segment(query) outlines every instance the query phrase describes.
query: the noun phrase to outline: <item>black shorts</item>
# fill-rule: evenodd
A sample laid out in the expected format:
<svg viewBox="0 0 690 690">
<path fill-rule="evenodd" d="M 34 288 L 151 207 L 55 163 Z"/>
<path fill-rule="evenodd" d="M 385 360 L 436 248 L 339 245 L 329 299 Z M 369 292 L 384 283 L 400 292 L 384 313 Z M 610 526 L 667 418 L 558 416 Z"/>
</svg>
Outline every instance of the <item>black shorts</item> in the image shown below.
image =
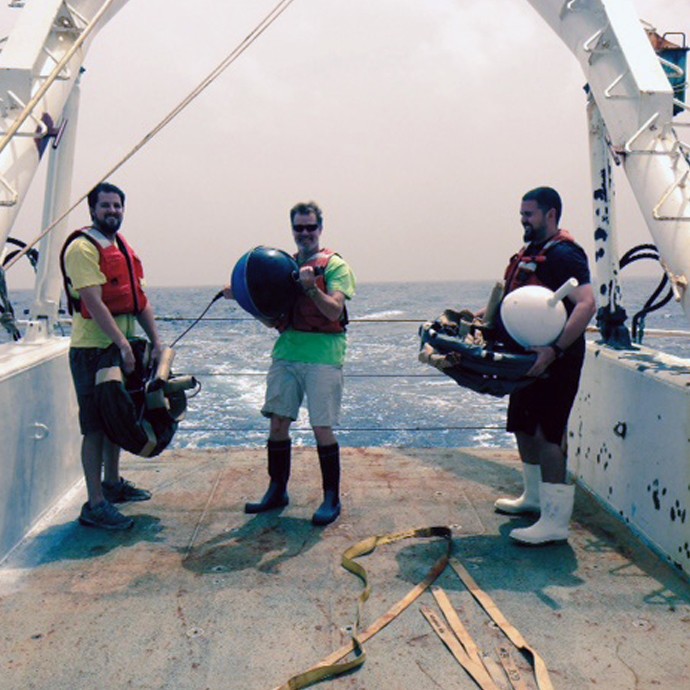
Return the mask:
<svg viewBox="0 0 690 690">
<path fill-rule="evenodd" d="M 522 432 L 534 437 L 538 426 L 542 429 L 544 436 L 549 442 L 560 445 L 563 441 L 570 413 L 578 390 L 582 366 L 584 358 L 579 356 L 567 356 L 555 362 L 549 367 L 549 378 L 539 379 L 530 385 L 512 394 L 509 400 L 506 430 L 510 432 Z"/>
<path fill-rule="evenodd" d="M 74 384 L 79 410 L 79 421 L 81 433 L 85 435 L 98 432 L 104 432 L 103 424 L 95 403 L 95 378 L 99 360 L 104 350 L 100 348 L 71 348 L 69 354 L 70 368 Z"/>
</svg>

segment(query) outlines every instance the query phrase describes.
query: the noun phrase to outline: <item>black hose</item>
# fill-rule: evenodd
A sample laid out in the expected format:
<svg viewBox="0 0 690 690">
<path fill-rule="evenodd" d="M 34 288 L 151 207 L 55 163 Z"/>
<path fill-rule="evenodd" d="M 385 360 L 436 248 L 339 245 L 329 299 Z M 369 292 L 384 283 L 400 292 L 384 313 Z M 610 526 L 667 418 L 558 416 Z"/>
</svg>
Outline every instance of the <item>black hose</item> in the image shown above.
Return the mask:
<svg viewBox="0 0 690 690">
<path fill-rule="evenodd" d="M 644 331 L 644 324 L 646 315 L 653 311 L 657 310 L 666 305 L 673 298 L 673 291 L 671 286 L 664 297 L 657 301 L 663 290 L 667 286 L 669 282 L 668 276 L 664 273 L 659 283 L 642 308 L 632 318 L 632 340 L 641 344 Z M 621 258 L 619 264 L 621 269 L 637 260 L 645 259 L 660 260 L 660 255 L 657 248 L 654 244 L 642 244 L 634 247 L 627 251 Z"/>
</svg>

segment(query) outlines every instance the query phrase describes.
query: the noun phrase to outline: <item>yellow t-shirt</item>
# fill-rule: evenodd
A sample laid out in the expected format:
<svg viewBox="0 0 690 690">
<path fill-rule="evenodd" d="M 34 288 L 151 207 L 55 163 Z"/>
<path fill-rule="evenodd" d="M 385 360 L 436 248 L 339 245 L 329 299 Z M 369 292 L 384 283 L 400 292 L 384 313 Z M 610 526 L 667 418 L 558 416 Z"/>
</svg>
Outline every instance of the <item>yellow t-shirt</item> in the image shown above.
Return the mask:
<svg viewBox="0 0 690 690">
<path fill-rule="evenodd" d="M 88 240 L 84 238 L 78 238 L 70 243 L 65 254 L 65 270 L 71 282 L 71 293 L 78 296 L 79 290 L 86 287 L 91 287 L 105 284 L 107 279 L 100 269 L 100 256 L 97 248 Z M 86 319 L 76 312 L 73 315 L 73 321 L 71 339 L 71 347 L 78 348 L 107 348 L 112 342 L 93 319 Z M 116 324 L 128 339 L 135 336 L 136 330 L 136 318 L 129 314 L 114 316 Z M 109 241 L 99 233 L 93 233 L 95 239 L 103 244 Z"/>
</svg>

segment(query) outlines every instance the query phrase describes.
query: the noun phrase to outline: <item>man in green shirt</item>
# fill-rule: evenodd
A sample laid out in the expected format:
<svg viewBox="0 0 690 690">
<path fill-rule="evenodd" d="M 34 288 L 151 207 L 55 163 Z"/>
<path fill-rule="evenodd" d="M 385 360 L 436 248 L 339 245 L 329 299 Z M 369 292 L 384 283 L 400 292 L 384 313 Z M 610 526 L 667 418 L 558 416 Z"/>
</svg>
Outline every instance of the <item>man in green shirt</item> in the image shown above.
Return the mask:
<svg viewBox="0 0 690 690">
<path fill-rule="evenodd" d="M 302 293 L 298 296 L 287 323 L 279 326 L 281 333 L 274 346 L 262 414 L 270 419 L 270 430 L 268 442 L 268 471 L 271 483 L 260 502 L 245 504 L 245 513 L 259 513 L 286 506 L 289 501 L 287 490 L 291 461 L 290 425 L 297 418 L 301 404 L 306 396 L 310 422 L 316 440 L 322 478 L 324 500 L 312 517 L 313 524 L 322 526 L 332 523 L 340 515 L 340 462 L 339 447 L 333 428 L 338 423 L 343 389 L 343 366 L 347 348 L 345 303 L 355 295 L 355 277 L 348 265 L 339 255 L 320 246 L 323 223 L 322 211 L 315 202 L 295 204 L 290 213 L 293 237 L 298 250 L 296 256 Z M 229 285 L 224 291 L 226 298 L 233 298 Z"/>
<path fill-rule="evenodd" d="M 162 347 L 155 324 L 153 310 L 144 293 L 143 269 L 137 256 L 118 233 L 123 220 L 125 196 L 122 190 L 109 183 L 100 183 L 89 193 L 88 201 L 92 224 L 70 235 L 62 251 L 62 265 L 68 297 L 74 313 L 70 351 L 70 366 L 78 401 L 80 428 L 83 436 L 81 456 L 88 498 L 82 508 L 79 520 L 82 524 L 107 529 L 128 529 L 134 521 L 120 512 L 112 503 L 148 500 L 152 494 L 123 479 L 119 473 L 120 448 L 107 438 L 95 402 L 95 376 L 101 354 L 114 342 L 119 348 L 125 374 L 131 373 L 135 365 L 134 355 L 128 339 L 134 336 L 138 321 L 153 345 L 153 360 L 160 358 Z"/>
</svg>

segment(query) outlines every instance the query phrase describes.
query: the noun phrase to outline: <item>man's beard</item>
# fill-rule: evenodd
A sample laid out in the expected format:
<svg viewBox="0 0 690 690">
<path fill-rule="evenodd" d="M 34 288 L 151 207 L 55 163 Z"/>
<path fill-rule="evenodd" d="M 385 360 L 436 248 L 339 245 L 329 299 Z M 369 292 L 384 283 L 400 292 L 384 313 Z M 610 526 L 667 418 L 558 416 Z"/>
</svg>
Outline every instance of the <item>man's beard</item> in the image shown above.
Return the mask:
<svg viewBox="0 0 690 690">
<path fill-rule="evenodd" d="M 93 223 L 95 228 L 106 235 L 112 236 L 119 230 L 122 221 L 121 218 L 114 216 L 105 216 L 107 217 L 103 220 L 94 219 Z M 116 221 L 115 223 L 108 223 L 109 219 Z"/>
<path fill-rule="evenodd" d="M 538 243 L 546 239 L 546 233 L 543 228 L 542 231 L 537 230 L 531 226 L 523 227 L 523 241 L 527 243 L 530 242 L 534 242 Z"/>
</svg>

